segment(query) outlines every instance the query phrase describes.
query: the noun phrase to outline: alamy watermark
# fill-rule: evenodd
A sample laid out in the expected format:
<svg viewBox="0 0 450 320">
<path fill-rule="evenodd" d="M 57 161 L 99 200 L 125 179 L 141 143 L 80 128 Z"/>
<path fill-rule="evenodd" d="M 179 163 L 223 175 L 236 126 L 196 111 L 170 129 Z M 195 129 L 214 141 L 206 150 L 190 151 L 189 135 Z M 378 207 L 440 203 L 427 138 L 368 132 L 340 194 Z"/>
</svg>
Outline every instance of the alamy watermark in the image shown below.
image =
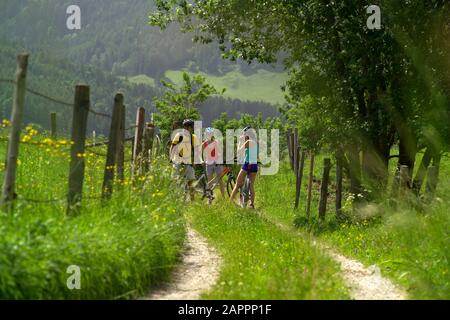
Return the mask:
<svg viewBox="0 0 450 320">
<path fill-rule="evenodd" d="M 79 6 L 77 5 L 71 5 L 67 8 L 66 13 L 68 16 L 66 21 L 66 25 L 68 30 L 80 30 L 81 28 L 81 10 Z"/>
<path fill-rule="evenodd" d="M 368 29 L 371 30 L 380 30 L 382 26 L 381 23 L 381 9 L 379 6 L 375 5 L 371 5 L 367 7 L 367 14 L 371 14 L 370 15 L 367 20 L 366 24 Z"/>
<path fill-rule="evenodd" d="M 66 21 L 66 25 L 68 30 L 81 30 L 81 8 L 77 5 L 71 5 L 66 8 L 66 13 L 68 16 Z M 369 30 L 379 30 L 382 28 L 381 21 L 381 8 L 377 5 L 368 5 L 366 12 L 370 15 L 367 20 L 366 25 Z"/>
<path fill-rule="evenodd" d="M 242 129 L 227 129 L 225 134 L 216 128 L 211 135 L 216 143 L 202 148 L 202 142 L 205 135 L 203 128 L 202 121 L 196 121 L 193 129 L 194 138 L 191 140 L 191 132 L 185 129 L 178 129 L 173 131 L 171 135 L 171 139 L 173 143 L 170 154 L 171 161 L 176 164 L 201 164 L 210 161 L 214 150 L 214 163 L 219 164 L 256 164 L 260 163 L 262 165 L 261 170 L 261 175 L 274 175 L 278 173 L 280 161 L 280 150 L 279 145 L 280 133 L 278 129 L 274 129 L 270 130 L 270 139 L 268 129 L 249 129 L 245 131 Z"/>
<path fill-rule="evenodd" d="M 80 290 L 81 288 L 81 270 L 79 266 L 75 265 L 72 265 L 67 268 L 66 272 L 71 275 L 67 278 L 66 286 L 67 285 L 68 290 Z"/>
</svg>

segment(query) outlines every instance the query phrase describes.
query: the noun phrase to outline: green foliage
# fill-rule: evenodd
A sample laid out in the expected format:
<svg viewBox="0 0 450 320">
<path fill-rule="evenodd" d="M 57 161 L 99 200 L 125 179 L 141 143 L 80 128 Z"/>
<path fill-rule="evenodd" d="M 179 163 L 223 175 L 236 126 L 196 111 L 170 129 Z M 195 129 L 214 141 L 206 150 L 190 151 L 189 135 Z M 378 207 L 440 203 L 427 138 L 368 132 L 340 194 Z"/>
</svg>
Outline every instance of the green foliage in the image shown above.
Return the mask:
<svg viewBox="0 0 450 320">
<path fill-rule="evenodd" d="M 81 30 L 68 30 L 66 26 L 66 8 L 73 3 L 69 1 L 51 0 L 41 0 L 4 3 L 0 15 L 0 36 L 28 48 L 49 50 L 72 63 L 83 65 L 91 65 L 104 71 L 108 70 L 117 76 L 132 76 L 143 74 L 156 79 L 161 78 L 166 70 L 177 70 L 191 66 L 204 72 L 218 74 L 232 70 L 236 66 L 222 59 L 215 42 L 202 48 L 193 44 L 190 35 L 182 34 L 174 24 L 165 33 L 148 26 L 148 13 L 155 8 L 153 1 L 143 0 L 116 1 L 102 0 L 77 0 L 76 4 L 80 6 L 82 22 Z M 240 64 L 241 72 L 252 72 L 267 66 Z"/>
<path fill-rule="evenodd" d="M 92 108 L 97 111 L 109 114 L 112 107 L 113 93 L 119 89 L 125 96 L 125 101 L 127 108 L 127 127 L 131 127 L 134 123 L 137 105 L 145 108 L 148 114 L 155 110 L 152 99 L 162 94 L 161 90 L 155 87 L 155 79 L 142 75 L 131 77 L 115 77 L 101 70 L 88 66 L 80 67 L 53 56 L 47 52 L 33 52 L 30 58 L 30 63 L 27 81 L 28 87 L 63 101 L 69 102 L 73 101 L 74 87 L 77 83 L 88 83 L 91 87 Z M 231 117 L 237 117 L 239 112 L 246 112 L 256 116 L 259 111 L 263 113 L 264 118 L 276 116 L 278 112 L 273 105 L 262 102 L 255 102 L 225 99 L 217 94 L 198 104 L 199 111 L 205 124 L 209 124 L 223 112 L 227 111 Z M 57 127 L 59 134 L 70 133 L 72 110 L 68 107 L 58 105 L 27 93 L 26 98 L 25 122 L 38 124 L 45 128 L 50 129 L 49 112 L 57 111 Z M 18 51 L 11 46 L 1 45 L 0 50 L 0 78 L 10 79 L 14 77 L 15 69 L 15 57 Z M 5 90 L 0 90 L 0 118 L 5 119 L 10 118 L 10 110 L 12 105 L 13 85 L 5 83 L 0 83 L 0 87 Z M 110 127 L 110 119 L 99 117 L 89 116 L 88 132 L 95 130 L 97 134 L 107 134 Z"/>
<path fill-rule="evenodd" d="M 253 212 L 229 207 L 231 204 L 219 203 L 212 207 L 196 204 L 189 209 L 189 215 L 195 228 L 205 235 L 218 250 L 223 258 L 223 268 L 218 282 L 211 291 L 202 297 L 208 299 L 306 299 L 344 299 L 349 297 L 341 278 L 337 275 L 338 266 L 310 244 L 307 240 L 292 233 L 280 230 L 274 225 L 264 221 Z"/>
<path fill-rule="evenodd" d="M 153 171 L 133 186 L 128 178 L 122 183 L 116 181 L 114 194 L 110 202 L 103 203 L 99 200 L 105 159 L 89 153 L 86 157 L 86 175 L 82 213 L 78 217 L 70 218 L 65 217 L 69 150 L 66 141 L 61 140 L 58 147 L 47 140 L 46 145 L 41 147 L 21 144 L 17 185 L 18 200 L 13 215 L 0 214 L 0 298 L 5 299 L 100 299 L 131 298 L 145 295 L 151 287 L 167 279 L 179 255 L 185 235 L 181 198 L 171 183 L 170 171 L 164 160 L 156 160 L 152 165 Z M 81 290 L 69 290 L 66 285 L 69 275 L 66 271 L 72 264 L 81 268 Z M 5 153 L 5 143 L 0 143 L 0 155 Z M 43 140 L 44 136 L 36 136 L 31 141 Z M 40 203 L 34 200 L 58 200 Z M 3 169 L 0 164 L 0 180 L 3 176 Z M 106 152 L 101 149 L 96 152 Z"/>
<path fill-rule="evenodd" d="M 243 101 L 236 99 L 226 99 L 220 96 L 209 97 L 209 99 L 200 105 L 199 109 L 204 125 L 209 125 L 221 117 L 221 113 L 226 113 L 228 119 L 238 119 L 244 114 L 248 114 L 255 118 L 259 117 L 259 113 L 263 119 L 279 119 L 280 114 L 274 106 L 270 104 L 262 102 Z"/>
<path fill-rule="evenodd" d="M 401 153 L 398 164 L 413 167 L 416 152 L 425 145 L 434 148 L 436 159 L 441 150 L 448 150 L 450 90 L 448 74 L 438 71 L 448 69 L 450 51 L 447 43 L 442 40 L 449 32 L 447 20 L 450 8 L 449 3 L 438 0 L 415 0 L 405 4 L 394 0 L 381 1 L 383 28 L 377 31 L 369 30 L 365 24 L 367 17 L 365 1 L 267 1 L 248 0 L 208 1 L 169 1 L 159 0 L 157 4 L 158 10 L 151 17 L 152 24 L 165 28 L 170 22 L 178 22 L 184 31 L 196 31 L 195 40 L 206 43 L 213 40 L 219 41 L 225 57 L 232 60 L 241 59 L 248 61 L 273 62 L 283 53 L 285 65 L 290 69 L 291 77 L 288 83 L 288 100 L 290 104 L 285 113 L 292 126 L 304 128 L 302 141 L 313 150 L 325 145 L 349 161 L 356 158 L 356 154 L 362 153 L 362 162 L 352 161 L 352 172 L 362 171 L 365 184 L 382 194 L 387 181 L 387 163 L 390 150 L 395 143 L 399 142 Z M 361 188 L 361 178 L 354 174 L 353 179 L 356 190 Z"/>
<path fill-rule="evenodd" d="M 270 139 L 271 130 L 279 130 L 280 137 L 285 137 L 285 126 L 280 117 L 268 117 L 264 119 L 261 112 L 256 117 L 250 114 L 246 113 L 240 113 L 238 117 L 232 118 L 226 113 L 222 113 L 219 118 L 213 121 L 212 126 L 221 131 L 225 136 L 226 130 L 230 129 L 235 130 L 241 130 L 246 127 L 249 126 L 256 130 L 263 129 L 268 130 L 268 138 Z M 286 142 L 284 138 L 280 138 L 280 150 L 286 149 Z M 270 140 L 268 145 L 269 149 L 271 141 Z"/>
<path fill-rule="evenodd" d="M 68 62 L 64 59 L 59 58 L 48 51 L 33 50 L 30 56 L 27 77 L 27 87 L 63 102 L 72 103 L 74 99 L 75 84 L 86 83 L 91 86 L 91 108 L 96 111 L 111 115 L 115 92 L 119 91 L 124 94 L 127 107 L 127 127 L 131 126 L 135 118 L 136 106 L 142 106 L 149 111 L 153 109 L 151 98 L 156 96 L 161 92 L 148 84 L 130 82 L 113 76 L 109 73 L 89 65 L 79 65 Z M 41 97 L 35 96 L 28 92 L 26 96 L 25 105 L 24 122 L 38 124 L 46 128 L 50 128 L 50 112 L 57 112 L 57 130 L 60 135 L 68 135 L 70 131 L 72 118 L 72 107 L 56 104 Z M 0 40 L 0 79 L 14 79 L 16 64 L 16 55 L 22 50 L 19 46 Z M 13 84 L 0 83 L 0 118 L 9 119 L 12 105 L 13 89 Z M 89 115 L 88 132 L 96 129 L 97 134 L 108 134 L 110 127 L 110 119 Z"/>
<path fill-rule="evenodd" d="M 271 72 L 264 70 L 259 70 L 255 73 L 247 76 L 237 70 L 235 71 L 231 71 L 221 76 L 217 76 L 213 74 L 199 73 L 201 75 L 208 78 L 208 80 L 213 86 L 227 89 L 223 97 L 238 99 L 242 101 L 264 101 L 275 105 L 284 103 L 285 99 L 281 87 L 287 81 L 287 76 L 285 73 Z M 182 71 L 177 71 L 169 70 L 165 72 L 165 77 L 166 77 L 176 84 L 182 83 Z"/>
<path fill-rule="evenodd" d="M 181 128 L 184 119 L 200 120 L 199 105 L 205 102 L 210 96 L 220 94 L 214 87 L 206 83 L 206 78 L 200 75 L 195 75 L 192 77 L 187 73 L 183 73 L 183 84 L 179 87 L 173 84 L 163 80 L 161 81 L 166 90 L 162 98 L 156 98 L 154 102 L 158 112 L 155 116 L 155 120 L 157 125 L 161 130 L 163 137 L 168 137 L 173 130 Z"/>
<path fill-rule="evenodd" d="M 218 129 L 225 133 L 227 129 L 242 129 L 249 126 L 255 129 L 263 129 L 270 130 L 274 129 L 283 130 L 284 126 L 280 118 L 276 117 L 263 119 L 262 113 L 258 113 L 256 117 L 250 114 L 244 113 L 240 114 L 239 118 L 230 119 L 227 113 L 222 113 L 220 117 L 213 122 L 213 127 Z"/>
</svg>

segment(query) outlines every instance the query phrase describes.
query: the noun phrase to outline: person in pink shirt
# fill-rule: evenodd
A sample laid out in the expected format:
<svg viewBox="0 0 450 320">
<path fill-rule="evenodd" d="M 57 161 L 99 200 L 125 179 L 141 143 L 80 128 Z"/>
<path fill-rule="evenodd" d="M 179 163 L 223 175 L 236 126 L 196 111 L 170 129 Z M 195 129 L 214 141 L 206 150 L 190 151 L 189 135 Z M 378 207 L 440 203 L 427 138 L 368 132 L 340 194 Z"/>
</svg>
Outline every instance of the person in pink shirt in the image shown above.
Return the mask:
<svg viewBox="0 0 450 320">
<path fill-rule="evenodd" d="M 222 158 L 221 155 L 221 149 L 218 142 L 214 136 L 214 128 L 207 128 L 205 131 L 205 140 L 202 145 L 203 158 L 206 165 L 206 170 L 208 182 L 208 188 L 211 188 L 217 178 L 219 181 L 220 191 L 223 197 L 225 196 L 225 186 L 223 180 L 223 176 L 224 166 L 220 163 Z"/>
</svg>

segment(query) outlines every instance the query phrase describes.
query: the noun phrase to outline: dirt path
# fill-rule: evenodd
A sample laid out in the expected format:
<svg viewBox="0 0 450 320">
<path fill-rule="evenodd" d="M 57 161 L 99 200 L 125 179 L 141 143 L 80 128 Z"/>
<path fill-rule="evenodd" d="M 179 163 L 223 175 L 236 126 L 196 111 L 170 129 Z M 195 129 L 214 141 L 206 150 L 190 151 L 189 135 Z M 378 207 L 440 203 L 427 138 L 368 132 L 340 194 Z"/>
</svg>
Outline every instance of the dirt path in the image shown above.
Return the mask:
<svg viewBox="0 0 450 320">
<path fill-rule="evenodd" d="M 222 262 L 220 257 L 215 250 L 209 246 L 205 238 L 189 227 L 187 234 L 187 238 L 181 263 L 174 270 L 172 280 L 161 287 L 152 292 L 149 296 L 144 298 L 148 300 L 195 300 L 199 298 L 201 294 L 208 291 L 216 282 L 219 276 L 220 266 Z M 340 254 L 333 248 L 324 244 L 316 239 L 313 239 L 312 244 L 318 247 L 340 264 L 343 277 L 353 299 L 360 300 L 403 300 L 408 298 L 406 292 L 394 284 L 388 279 L 382 276 L 379 268 L 375 266 L 366 267 L 361 263 L 357 261 L 346 257 Z M 275 220 L 263 213 L 258 212 L 259 216 L 263 219 L 275 225 L 282 230 L 291 232 L 294 230 L 286 225 Z"/>
<path fill-rule="evenodd" d="M 346 257 L 329 248 L 324 247 L 325 251 L 329 255 L 336 261 L 340 263 L 344 278 L 350 291 L 352 298 L 358 300 L 407 300 L 407 294 L 397 286 L 392 283 L 389 279 L 383 277 L 379 268 L 374 265 L 367 268 L 361 263 L 355 260 Z"/>
<path fill-rule="evenodd" d="M 352 298 L 356 300 L 404 300 L 408 299 L 406 292 L 394 284 L 388 279 L 382 276 L 380 269 L 376 266 L 365 267 L 362 263 L 339 254 L 336 250 L 326 245 L 325 245 L 316 239 L 311 242 L 322 250 L 328 255 L 340 264 L 343 277 L 350 292 Z M 258 212 L 259 216 L 263 219 L 275 225 L 279 228 L 285 231 L 293 231 L 293 229 L 288 226 L 273 219 L 262 212 Z"/>
<path fill-rule="evenodd" d="M 195 300 L 199 298 L 201 294 L 208 291 L 216 282 L 218 278 L 221 262 L 221 258 L 213 248 L 209 246 L 205 238 L 188 226 L 186 243 L 181 262 L 174 270 L 172 280 L 168 283 L 157 289 L 144 299 L 149 300 Z"/>
</svg>

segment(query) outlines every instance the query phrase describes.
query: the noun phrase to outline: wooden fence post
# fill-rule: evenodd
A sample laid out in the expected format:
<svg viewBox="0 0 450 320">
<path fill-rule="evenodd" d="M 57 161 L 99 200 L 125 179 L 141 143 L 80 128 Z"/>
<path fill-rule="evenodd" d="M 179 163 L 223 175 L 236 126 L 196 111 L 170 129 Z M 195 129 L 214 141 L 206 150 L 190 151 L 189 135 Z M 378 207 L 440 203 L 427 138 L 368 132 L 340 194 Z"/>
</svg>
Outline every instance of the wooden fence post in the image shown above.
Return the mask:
<svg viewBox="0 0 450 320">
<path fill-rule="evenodd" d="M 110 129 L 109 138 L 106 161 L 105 165 L 103 185 L 102 190 L 102 199 L 108 199 L 112 196 L 116 160 L 118 158 L 119 144 L 120 124 L 122 116 L 124 98 L 122 94 L 116 94 L 114 100 L 114 104 L 112 117 Z"/>
<path fill-rule="evenodd" d="M 294 172 L 295 170 L 295 153 L 297 142 L 297 137 L 295 134 L 295 129 L 294 132 L 291 132 L 290 139 L 290 146 L 292 154 L 291 162 L 291 166 Z"/>
<path fill-rule="evenodd" d="M 26 80 L 29 54 L 21 54 L 17 56 L 17 64 L 13 102 L 13 106 L 11 120 L 11 129 L 9 139 L 6 162 L 6 166 L 0 204 L 3 210 L 10 212 L 13 210 L 13 201 L 16 197 L 15 190 L 15 183 L 17 168 L 17 164 L 19 153 L 20 135 L 23 117 L 23 113 L 25 100 Z"/>
<path fill-rule="evenodd" d="M 339 216 L 341 212 L 342 208 L 342 191 L 343 175 L 343 171 L 342 160 L 339 155 L 336 160 L 336 211 L 336 216 Z"/>
<path fill-rule="evenodd" d="M 67 214 L 70 215 L 79 213 L 80 204 L 82 197 L 82 191 L 84 179 L 85 167 L 85 162 L 84 157 L 88 114 L 90 107 L 90 90 L 89 86 L 83 85 L 77 85 L 75 91 L 75 99 L 73 111 L 72 126 L 72 133 L 71 140 L 73 143 L 71 147 L 71 159 L 69 173 L 68 201 Z"/>
<path fill-rule="evenodd" d="M 150 167 L 150 163 L 151 161 L 154 138 L 155 129 L 153 125 L 154 124 L 148 123 L 145 129 L 144 128 L 143 141 L 142 159 L 143 173 L 147 173 Z"/>
<path fill-rule="evenodd" d="M 329 158 L 325 158 L 327 159 L 324 159 L 324 164 L 322 180 L 321 182 L 319 208 L 319 219 L 324 221 L 326 212 L 328 195 L 328 190 L 329 178 L 331 167 L 331 161 Z"/>
<path fill-rule="evenodd" d="M 156 143 L 155 151 L 156 153 L 154 154 L 158 156 L 161 155 L 161 140 L 159 136 L 157 135 L 155 135 Z"/>
<path fill-rule="evenodd" d="M 125 152 L 125 129 L 126 107 L 122 104 L 121 106 L 119 131 L 118 136 L 118 150 L 116 162 L 117 162 L 117 177 L 119 181 L 124 181 L 125 176 L 124 174 L 124 170 L 125 164 L 124 166 Z"/>
<path fill-rule="evenodd" d="M 300 158 L 299 162 L 297 175 L 296 180 L 296 194 L 295 209 L 299 208 L 302 184 L 304 169 L 306 153 L 306 151 L 302 150 L 301 149 L 299 145 L 298 147 L 298 151 L 300 154 Z"/>
<path fill-rule="evenodd" d="M 141 161 L 142 143 L 143 133 L 145 122 L 145 109 L 141 107 L 137 110 L 136 124 L 135 135 L 134 139 L 133 152 L 133 170 L 132 168 L 133 175 L 135 174 L 139 166 L 139 162 Z"/>
<path fill-rule="evenodd" d="M 51 129 L 51 137 L 54 141 L 57 137 L 57 123 L 56 112 L 52 112 L 50 115 Z"/>
<path fill-rule="evenodd" d="M 296 189 L 294 203 L 294 209 L 297 209 L 297 198 L 298 184 L 297 186 L 298 181 L 299 163 L 300 154 L 299 153 L 299 149 L 297 143 L 297 130 L 295 130 L 292 136 L 292 144 L 293 160 L 292 164 L 294 172 L 295 180 L 295 187 Z"/>
<path fill-rule="evenodd" d="M 433 157 L 433 154 L 430 148 L 429 149 L 428 147 L 423 156 L 420 164 L 413 182 L 413 189 L 417 197 L 420 193 L 421 187 L 422 189 L 423 182 L 427 173 L 427 169 L 429 166 Z"/>
<path fill-rule="evenodd" d="M 403 193 L 405 189 L 409 188 L 408 187 L 409 179 L 409 167 L 405 165 L 401 165 L 400 167 L 399 178 L 399 186 L 398 186 L 402 192 Z"/>
<path fill-rule="evenodd" d="M 434 195 L 437 187 L 438 181 L 438 176 L 439 172 L 438 167 L 433 165 L 428 168 L 426 181 L 426 190 L 427 198 L 431 200 Z"/>
<path fill-rule="evenodd" d="M 294 158 L 293 148 L 292 143 L 293 145 L 292 129 L 288 128 L 287 131 L 287 142 L 289 161 L 292 169 L 294 172 L 294 161 L 293 156 Z"/>
<path fill-rule="evenodd" d="M 313 152 L 311 150 L 310 155 L 310 168 L 309 173 L 308 192 L 307 204 L 306 211 L 306 215 L 309 222 L 310 219 L 310 215 L 312 196 L 312 189 L 314 173 L 314 168 L 315 156 Z"/>
<path fill-rule="evenodd" d="M 131 161 L 132 165 L 131 166 L 133 171 L 134 156 L 134 152 L 135 146 L 134 148 L 135 143 L 135 139 L 134 137 L 131 141 Z"/>
</svg>

